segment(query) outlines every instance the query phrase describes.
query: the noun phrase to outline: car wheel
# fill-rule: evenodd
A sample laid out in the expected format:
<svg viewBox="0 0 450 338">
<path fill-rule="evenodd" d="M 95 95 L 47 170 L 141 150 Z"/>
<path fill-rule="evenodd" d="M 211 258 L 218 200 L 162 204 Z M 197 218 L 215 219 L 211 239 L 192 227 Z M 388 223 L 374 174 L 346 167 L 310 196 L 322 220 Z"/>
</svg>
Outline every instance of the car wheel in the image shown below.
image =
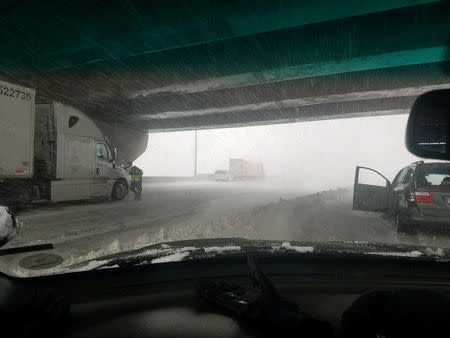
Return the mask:
<svg viewBox="0 0 450 338">
<path fill-rule="evenodd" d="M 112 190 L 112 199 L 115 200 L 122 200 L 127 195 L 128 189 L 126 183 L 121 180 L 115 183 Z"/>
<path fill-rule="evenodd" d="M 399 212 L 397 212 L 394 217 L 393 221 L 394 225 L 394 231 L 398 233 L 408 233 L 409 231 L 409 229 L 407 224 L 401 217 Z"/>
</svg>

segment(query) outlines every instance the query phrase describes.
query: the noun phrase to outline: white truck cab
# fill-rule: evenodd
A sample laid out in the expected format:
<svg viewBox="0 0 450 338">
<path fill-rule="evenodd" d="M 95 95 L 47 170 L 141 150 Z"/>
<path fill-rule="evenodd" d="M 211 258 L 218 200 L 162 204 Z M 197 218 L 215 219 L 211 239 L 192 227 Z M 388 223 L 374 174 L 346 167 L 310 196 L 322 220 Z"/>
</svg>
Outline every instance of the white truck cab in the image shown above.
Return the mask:
<svg viewBox="0 0 450 338">
<path fill-rule="evenodd" d="M 111 150 L 107 140 L 93 121 L 81 112 L 69 106 L 58 103 L 43 105 L 39 104 L 35 106 L 38 114 L 44 109 L 53 109 L 56 120 L 57 132 L 57 145 L 56 180 L 51 182 L 51 191 L 52 201 L 59 201 L 97 197 L 110 196 L 114 199 L 121 199 L 125 197 L 129 186 L 130 176 L 121 168 L 115 166 L 115 153 Z"/>
<path fill-rule="evenodd" d="M 40 200 L 49 200 L 54 202 L 87 199 L 97 197 L 111 197 L 115 199 L 123 199 L 127 194 L 131 178 L 123 169 L 115 165 L 115 152 L 93 120 L 75 108 L 56 102 L 35 104 L 34 100 L 35 94 L 33 90 L 4 82 L 0 82 L 0 201 L 19 201 L 26 202 Z"/>
</svg>

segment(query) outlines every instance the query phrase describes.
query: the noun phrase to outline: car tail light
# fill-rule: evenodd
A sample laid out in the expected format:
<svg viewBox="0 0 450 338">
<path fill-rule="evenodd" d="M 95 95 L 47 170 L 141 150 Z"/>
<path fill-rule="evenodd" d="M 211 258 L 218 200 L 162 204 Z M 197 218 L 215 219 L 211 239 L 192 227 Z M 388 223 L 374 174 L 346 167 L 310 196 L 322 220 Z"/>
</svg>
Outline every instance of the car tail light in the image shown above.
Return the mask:
<svg viewBox="0 0 450 338">
<path fill-rule="evenodd" d="M 424 202 L 429 203 L 433 202 L 432 196 L 430 192 L 426 191 L 416 191 L 415 194 L 415 198 L 416 202 Z"/>
</svg>

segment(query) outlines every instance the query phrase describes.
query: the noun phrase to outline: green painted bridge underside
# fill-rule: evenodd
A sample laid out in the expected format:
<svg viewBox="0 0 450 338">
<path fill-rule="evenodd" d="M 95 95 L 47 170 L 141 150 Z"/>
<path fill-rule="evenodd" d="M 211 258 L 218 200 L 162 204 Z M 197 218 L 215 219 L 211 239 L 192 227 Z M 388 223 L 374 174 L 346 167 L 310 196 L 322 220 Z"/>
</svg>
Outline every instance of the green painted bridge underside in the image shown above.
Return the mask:
<svg viewBox="0 0 450 338">
<path fill-rule="evenodd" d="M 288 99 L 358 91 L 362 87 L 367 91 L 383 88 L 403 88 L 446 83 L 445 67 L 450 63 L 450 2 L 394 0 L 368 1 L 349 0 L 299 1 L 290 0 L 212 1 L 130 1 L 102 1 L 76 2 L 61 1 L 53 4 L 38 2 L 27 8 L 15 3 L 7 6 L 0 22 L 0 39 L 2 46 L 0 57 L 0 78 L 35 88 L 40 99 L 61 101 L 72 105 L 99 119 L 146 129 L 164 129 L 174 123 L 182 127 L 182 119 L 167 122 L 143 121 L 142 116 L 162 115 L 166 112 L 192 111 L 262 103 L 265 99 L 275 102 Z M 250 123 L 252 114 L 241 114 L 221 119 L 229 124 Z M 214 117 L 203 117 L 198 121 L 215 126 Z M 196 117 L 190 116 L 189 128 L 195 128 Z M 265 120 L 279 120 L 279 116 L 269 116 L 264 112 Z M 356 114 L 363 102 L 350 109 Z M 371 77 L 382 83 L 371 83 Z M 323 112 L 333 112 L 328 107 Z M 389 104 L 383 103 L 388 111 Z"/>
</svg>

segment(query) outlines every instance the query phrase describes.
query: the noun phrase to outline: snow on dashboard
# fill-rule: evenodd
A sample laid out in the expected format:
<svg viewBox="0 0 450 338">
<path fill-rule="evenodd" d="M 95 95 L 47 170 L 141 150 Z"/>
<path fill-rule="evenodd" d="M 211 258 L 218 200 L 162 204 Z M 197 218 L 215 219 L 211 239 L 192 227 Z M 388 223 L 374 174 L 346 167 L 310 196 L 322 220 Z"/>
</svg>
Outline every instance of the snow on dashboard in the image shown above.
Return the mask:
<svg viewBox="0 0 450 338">
<path fill-rule="evenodd" d="M 210 247 L 205 247 L 204 250 L 206 253 L 213 252 L 221 253 L 231 251 L 240 251 L 242 247 L 238 246 L 212 246 Z"/>
<path fill-rule="evenodd" d="M 169 247 L 171 246 L 166 246 L 160 245 L 164 248 L 162 249 L 152 249 L 146 250 L 141 253 L 137 254 L 133 254 L 132 256 L 142 256 L 142 257 L 158 255 L 175 252 L 180 252 L 193 251 L 199 249 L 197 248 L 192 246 L 179 248 L 175 249 Z"/>
<path fill-rule="evenodd" d="M 86 271 L 94 269 L 102 266 L 107 264 L 110 261 L 108 260 L 92 260 L 94 261 L 90 261 L 87 265 L 85 265 L 75 268 L 69 268 L 71 267 L 64 268 L 64 271 L 62 272 L 71 272 Z"/>
<path fill-rule="evenodd" d="M 372 255 L 391 256 L 406 257 L 410 257 L 414 258 L 422 256 L 423 254 L 422 252 L 418 251 L 414 250 L 416 251 L 402 252 L 367 252 L 366 254 Z"/>
<path fill-rule="evenodd" d="M 438 248 L 435 250 L 432 249 L 432 248 L 428 248 L 425 250 L 425 254 L 430 255 L 439 256 L 441 257 L 445 255 L 444 250 L 440 248 Z"/>
<path fill-rule="evenodd" d="M 427 248 L 422 252 L 417 250 L 406 252 L 368 252 L 365 254 L 376 255 L 388 256 L 409 257 L 416 258 L 422 256 L 422 255 L 431 256 L 437 256 L 441 257 L 445 256 L 445 253 L 443 249 L 439 248 L 438 248 L 434 250 L 431 248 Z"/>
<path fill-rule="evenodd" d="M 182 260 L 186 257 L 190 255 L 190 252 L 188 251 L 184 251 L 186 252 L 177 252 L 177 253 L 166 256 L 160 257 L 152 260 L 151 262 L 152 264 L 159 263 L 177 262 Z"/>
<path fill-rule="evenodd" d="M 314 247 L 310 246 L 294 246 L 289 243 L 291 242 L 283 242 L 280 247 L 288 250 L 292 250 L 301 253 L 310 253 L 314 252 Z"/>
</svg>

